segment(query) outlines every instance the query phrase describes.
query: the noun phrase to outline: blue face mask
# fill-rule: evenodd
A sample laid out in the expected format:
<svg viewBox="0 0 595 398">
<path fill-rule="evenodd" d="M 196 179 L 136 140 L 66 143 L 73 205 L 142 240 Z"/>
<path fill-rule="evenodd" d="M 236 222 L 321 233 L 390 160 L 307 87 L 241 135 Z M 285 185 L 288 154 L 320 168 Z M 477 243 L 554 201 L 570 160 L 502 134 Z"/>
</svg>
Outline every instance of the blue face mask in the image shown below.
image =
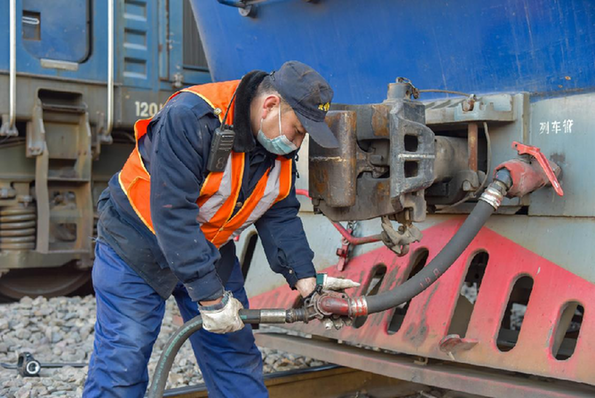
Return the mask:
<svg viewBox="0 0 595 398">
<path fill-rule="evenodd" d="M 283 155 L 288 154 L 298 149 L 296 145 L 292 142 L 282 133 L 281 126 L 281 111 L 279 108 L 279 136 L 272 139 L 268 138 L 264 133 L 262 129 L 262 125 L 263 119 L 261 119 L 259 131 L 257 137 L 258 142 L 268 151 L 275 154 L 279 155 Z"/>
</svg>

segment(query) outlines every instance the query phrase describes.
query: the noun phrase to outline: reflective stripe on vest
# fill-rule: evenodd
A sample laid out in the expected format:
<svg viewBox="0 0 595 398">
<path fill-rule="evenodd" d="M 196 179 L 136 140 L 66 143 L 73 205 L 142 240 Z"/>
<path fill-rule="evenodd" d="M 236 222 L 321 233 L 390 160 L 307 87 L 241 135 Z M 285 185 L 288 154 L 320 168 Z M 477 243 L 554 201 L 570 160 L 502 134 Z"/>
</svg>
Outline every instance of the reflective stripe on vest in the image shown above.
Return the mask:
<svg viewBox="0 0 595 398">
<path fill-rule="evenodd" d="M 199 212 L 199 222 L 203 223 L 201 227 L 206 236 L 213 236 L 212 243 L 218 247 L 239 234 L 255 222 L 275 203 L 285 198 L 288 194 L 291 188 L 292 161 L 282 157 L 278 157 L 275 161 L 274 167 L 267 172 L 259 181 L 250 196 L 246 200 L 239 211 L 228 221 L 222 225 L 216 225 L 210 221 L 202 220 Z"/>
<path fill-rule="evenodd" d="M 287 197 L 291 189 L 292 173 L 292 160 L 278 156 L 274 165 L 261 177 L 252 193 L 233 217 L 242 183 L 245 165 L 245 154 L 232 151 L 223 172 L 212 172 L 208 174 L 202 186 L 197 202 L 200 209 L 197 219 L 206 238 L 218 247 L 230 240 L 256 221 L 275 203 Z M 150 202 L 150 176 L 143 163 L 138 148 L 138 141 L 146 132 L 151 119 L 142 119 L 134 123 L 136 146 L 118 176 L 120 186 L 128 198 L 135 212 L 148 229 L 155 233 L 151 217 Z M 216 83 L 190 87 L 172 95 L 170 99 L 182 92 L 191 92 L 201 97 L 214 109 L 214 113 L 218 115 L 221 122 L 239 81 Z M 233 119 L 233 108 L 229 111 L 228 122 Z"/>
</svg>

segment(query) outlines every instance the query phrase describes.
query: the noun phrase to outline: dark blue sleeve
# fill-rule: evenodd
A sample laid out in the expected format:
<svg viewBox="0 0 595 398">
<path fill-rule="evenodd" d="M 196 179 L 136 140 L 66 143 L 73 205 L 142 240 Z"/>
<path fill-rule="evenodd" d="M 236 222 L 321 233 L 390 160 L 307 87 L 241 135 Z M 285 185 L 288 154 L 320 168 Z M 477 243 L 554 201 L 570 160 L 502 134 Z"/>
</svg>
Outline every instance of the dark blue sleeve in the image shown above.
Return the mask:
<svg viewBox="0 0 595 398">
<path fill-rule="evenodd" d="M 196 202 L 204 179 L 212 132 L 219 125 L 217 119 L 210 114 L 197 114 L 195 109 L 174 97 L 161 111 L 157 123 L 151 127 L 152 150 L 150 155 L 151 195 L 151 215 L 158 242 L 172 271 L 186 287 L 191 298 L 195 301 L 212 300 L 222 296 L 224 289 L 215 268 L 216 263 L 220 257 L 219 251 L 204 235 L 197 220 L 199 208 Z"/>
<path fill-rule="evenodd" d="M 290 194 L 283 200 L 278 202 L 269 209 L 255 224 L 263 245 L 269 263 L 272 270 L 283 275 L 292 289 L 298 280 L 317 276 L 313 263 L 314 254 L 309 245 L 300 219 L 297 215 L 300 208 L 300 204 L 296 196 L 295 185 L 295 172 L 296 168 L 294 163 L 294 174 Z"/>
</svg>

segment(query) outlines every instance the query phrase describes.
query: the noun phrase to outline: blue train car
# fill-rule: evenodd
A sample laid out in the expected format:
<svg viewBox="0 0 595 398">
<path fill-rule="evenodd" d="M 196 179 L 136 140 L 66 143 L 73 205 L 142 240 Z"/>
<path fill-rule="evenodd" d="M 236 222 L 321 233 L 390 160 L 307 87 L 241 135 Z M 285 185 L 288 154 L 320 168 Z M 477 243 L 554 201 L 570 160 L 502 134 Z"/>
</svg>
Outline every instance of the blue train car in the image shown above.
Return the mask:
<svg viewBox="0 0 595 398">
<path fill-rule="evenodd" d="M 342 143 L 334 153 L 313 145 L 301 148 L 299 188 L 310 193 L 312 201 L 304 197 L 300 214 L 315 255 L 318 270 L 361 281 L 361 287 L 347 293 L 354 296 L 381 294 L 401 285 L 431 262 L 459 228 L 497 165 L 519 156 L 510 146 L 513 141 L 535 146 L 561 169 L 562 197 L 549 188 L 505 200 L 471 244 L 445 274 L 421 294 L 391 310 L 361 318 L 340 330 L 314 322 L 287 327 L 322 339 L 310 340 L 259 334 L 261 344 L 401 379 L 457 391 L 444 396 L 558 397 L 594 395 L 595 373 L 591 364 L 595 351 L 595 285 L 594 250 L 595 216 L 593 175 L 595 160 L 588 149 L 595 147 L 595 118 L 595 3 L 589 0 L 533 1 L 405 1 L 193 0 L 193 7 L 214 80 L 237 78 L 251 69 L 273 70 L 292 58 L 308 63 L 328 79 L 336 94 L 327 121 Z M 239 243 L 252 308 L 291 307 L 298 297 L 270 273 L 255 231 L 245 231 Z M 401 232 L 416 228 L 424 235 L 421 241 L 401 246 L 395 252 L 380 243 L 360 245 L 387 231 L 379 216 L 400 220 Z M 331 224 L 319 212 L 336 222 L 349 222 L 347 228 Z"/>
<path fill-rule="evenodd" d="M 182 86 L 211 81 L 189 2 L 144 1 L 34 0 L 11 0 L 4 3 L 0 19 L 0 114 L 2 118 L 0 133 L 0 275 L 0 295 L 16 299 L 25 295 L 58 295 L 70 293 L 89 280 L 94 232 L 94 204 L 112 174 L 123 164 L 133 145 L 133 124 L 138 118 L 150 116 L 157 112 L 169 95 Z"/>
<path fill-rule="evenodd" d="M 387 84 L 404 75 L 420 88 L 435 88 L 473 93 L 510 92 L 526 91 L 536 95 L 561 95 L 592 91 L 595 87 L 595 29 L 595 4 L 589 0 L 536 1 L 460 1 L 456 2 L 371 0 L 365 1 L 326 0 L 322 1 L 224 1 L 193 1 L 200 33 L 204 40 L 207 59 L 214 80 L 230 80 L 254 69 L 273 70 L 288 59 L 298 59 L 317 68 L 335 89 L 335 103 L 355 104 L 379 102 L 385 99 Z"/>
</svg>

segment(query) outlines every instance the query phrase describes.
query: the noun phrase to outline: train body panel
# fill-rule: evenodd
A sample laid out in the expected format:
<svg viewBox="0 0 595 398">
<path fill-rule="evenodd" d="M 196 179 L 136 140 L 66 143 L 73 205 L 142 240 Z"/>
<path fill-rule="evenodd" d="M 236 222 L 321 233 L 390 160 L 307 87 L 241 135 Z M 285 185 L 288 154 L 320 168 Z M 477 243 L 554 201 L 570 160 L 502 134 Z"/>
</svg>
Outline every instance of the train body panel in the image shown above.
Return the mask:
<svg viewBox="0 0 595 398">
<path fill-rule="evenodd" d="M 252 69 L 273 70 L 288 59 L 297 59 L 314 66 L 327 78 L 335 91 L 334 102 L 355 104 L 381 102 L 385 97 L 387 84 L 399 76 L 406 76 L 420 88 L 440 88 L 475 93 L 522 91 L 552 95 L 559 95 L 595 88 L 595 80 L 593 44 L 595 40 L 595 5 L 588 0 L 519 2 L 515 1 L 438 3 L 430 0 L 418 2 L 358 1 L 331 0 L 315 2 L 291 1 L 265 1 L 254 5 L 256 17 L 242 17 L 234 7 L 224 7 L 216 1 L 193 1 L 211 72 L 215 80 L 232 79 Z"/>
<path fill-rule="evenodd" d="M 330 221 L 312 210 L 321 211 L 335 221 L 359 220 L 348 224 L 356 237 L 374 236 L 382 232 L 379 220 L 365 215 L 386 210 L 384 189 L 396 182 L 399 141 L 399 119 L 390 118 L 404 108 L 415 114 L 416 105 L 405 100 L 402 105 L 391 96 L 396 88 L 387 85 L 402 75 L 418 89 L 454 90 L 468 94 L 460 96 L 421 91 L 426 117 L 412 115 L 432 130 L 413 133 L 418 137 L 411 155 L 422 164 L 423 154 L 414 154 L 423 134 L 441 141 L 469 143 L 476 132 L 478 170 L 487 172 L 489 183 L 494 167 L 517 156 L 510 143 L 516 141 L 537 147 L 563 170 L 559 177 L 565 194 L 560 197 L 550 188 L 506 200 L 452 267 L 433 285 L 405 305 L 355 321 L 355 326 L 334 330 L 315 322 L 286 326 L 306 334 L 395 353 L 395 363 L 386 362 L 381 374 L 400 374 L 404 354 L 595 385 L 595 373 L 589 365 L 595 348 L 591 302 L 595 293 L 594 257 L 595 217 L 591 171 L 595 166 L 588 150 L 594 146 L 593 126 L 595 22 L 595 7 L 590 1 L 541 2 L 465 2 L 456 4 L 429 2 L 342 2 L 329 0 L 317 2 L 284 1 L 212 2 L 192 1 L 214 80 L 232 79 L 252 69 L 274 70 L 288 58 L 308 63 L 326 77 L 336 93 L 328 123 L 342 138 L 340 152 L 322 151 L 305 143 L 300 152 L 298 189 L 309 191 L 315 202 L 303 196 L 301 215 L 318 270 L 360 281 L 362 286 L 347 294 L 353 296 L 381 294 L 405 282 L 432 260 L 455 233 L 476 202 L 440 198 L 438 176 L 431 187 L 423 187 L 428 212 L 411 213 L 424 237 L 401 258 L 382 244 L 348 245 Z M 254 229 L 243 233 L 238 245 L 252 308 L 291 307 L 298 303 L 298 293 L 289 289 L 281 277 L 271 273 Z M 335 350 L 308 351 L 319 358 L 367 368 L 338 345 Z M 434 175 L 471 154 L 471 146 L 439 165 L 437 149 Z M 453 373 L 435 385 L 461 385 L 461 391 L 491 395 L 489 390 L 466 390 Z M 568 386 L 566 396 L 584 396 Z M 332 201 L 353 206 L 334 209 Z M 388 152 L 381 140 L 390 141 Z"/>
<path fill-rule="evenodd" d="M 16 1 L 16 46 L 18 50 L 16 64 L 18 72 L 41 76 L 77 80 L 93 81 L 105 84 L 107 77 L 106 55 L 107 51 L 107 32 L 108 14 L 107 3 L 79 0 L 72 2 L 62 0 L 50 3 L 37 0 Z M 9 50 L 10 46 L 9 33 L 10 16 L 7 3 L 0 22 L 6 35 L 0 46 L 0 51 L 3 55 L 0 61 L 0 70 L 6 73 L 9 69 Z"/>
<path fill-rule="evenodd" d="M 592 148 L 595 98 L 595 4 L 585 0 L 518 2 L 512 1 L 443 3 L 321 0 L 221 1 L 239 8 L 202 0 L 177 2 L 138 0 L 114 1 L 114 83 L 113 130 L 108 129 L 108 4 L 97 1 L 60 2 L 64 11 L 37 0 L 10 1 L 16 3 L 16 136 L 0 136 L 0 276 L 0 294 L 16 298 L 26 294 L 56 295 L 70 293 L 87 280 L 92 258 L 95 202 L 131 151 L 133 122 L 154 115 L 176 88 L 208 81 L 207 60 L 214 81 L 236 79 L 252 69 L 273 70 L 291 58 L 306 62 L 326 76 L 336 93 L 328 121 L 341 135 L 341 153 L 325 152 L 306 140 L 299 153 L 297 188 L 313 197 L 300 196 L 301 216 L 319 271 L 360 281 L 363 285 L 348 294 L 375 295 L 396 287 L 419 272 L 453 236 L 477 201 L 477 193 L 491 181 L 494 167 L 517 156 L 512 141 L 535 145 L 561 169 L 562 198 L 549 188 L 506 200 L 452 267 L 426 291 L 396 309 L 356 319 L 354 326 L 330 331 L 317 322 L 288 327 L 308 334 L 391 352 L 451 362 L 456 370 L 433 385 L 450 387 L 471 366 L 518 372 L 521 385 L 534 375 L 595 386 L 595 372 L 589 364 L 595 352 L 595 322 L 591 306 L 594 298 L 595 218 Z M 281 276 L 272 273 L 253 227 L 240 235 L 237 246 L 252 307 L 289 307 L 297 304 L 297 293 L 289 289 Z M 394 220 L 406 214 L 424 236 L 419 242 L 407 242 L 408 253 L 399 256 L 381 242 L 350 246 L 327 218 L 348 223 L 354 237 L 372 236 L 382 231 L 378 218 L 389 209 Z M 0 57 L 0 112 L 4 126 L 10 118 L 10 58 Z M 467 92 L 462 96 L 423 91 L 419 100 L 396 95 L 402 87 Z M 9 31 L 9 13 L 1 14 L 0 26 Z M 10 53 L 10 40 L 0 43 L 1 54 Z M 401 163 L 399 150 L 411 159 Z M 203 41 L 206 56 L 197 50 Z M 320 357 L 332 362 L 333 353 Z M 421 183 L 407 183 L 413 176 Z"/>
<path fill-rule="evenodd" d="M 0 295 L 16 298 L 26 295 L 57 295 L 71 292 L 88 277 L 92 259 L 96 201 L 111 176 L 120 169 L 134 145 L 133 125 L 137 119 L 153 116 L 179 87 L 211 81 L 189 2 L 115 1 L 112 15 L 107 2 L 85 0 L 49 2 L 34 0 L 10 0 L 0 18 L 5 39 L 0 44 L 0 114 L 2 121 L 0 142 L 0 273 L 13 270 L 0 279 Z M 47 282 L 52 276 L 57 282 L 53 286 Z M 107 46 L 111 35 L 114 47 Z M 113 102 L 107 101 L 113 89 Z M 111 50 L 113 65 L 108 65 Z M 28 278 L 34 274 L 42 275 L 37 278 Z M 110 67 L 114 77 L 110 81 Z M 111 21 L 113 32 L 108 31 Z"/>
</svg>

